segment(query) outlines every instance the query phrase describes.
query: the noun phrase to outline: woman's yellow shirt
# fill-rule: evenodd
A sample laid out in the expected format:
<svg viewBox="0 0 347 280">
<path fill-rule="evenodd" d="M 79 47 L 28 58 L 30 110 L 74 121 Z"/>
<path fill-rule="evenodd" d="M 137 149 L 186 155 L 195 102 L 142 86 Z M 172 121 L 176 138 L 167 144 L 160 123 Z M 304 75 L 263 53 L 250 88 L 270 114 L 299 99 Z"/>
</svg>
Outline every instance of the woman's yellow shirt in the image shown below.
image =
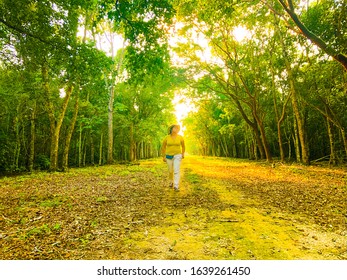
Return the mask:
<svg viewBox="0 0 347 280">
<path fill-rule="evenodd" d="M 180 154 L 182 153 L 182 149 L 181 149 L 183 141 L 184 141 L 182 136 L 181 135 L 177 135 L 174 139 L 171 135 L 169 135 L 164 139 L 164 143 L 166 140 L 166 154 L 169 155 L 173 155 Z"/>
</svg>

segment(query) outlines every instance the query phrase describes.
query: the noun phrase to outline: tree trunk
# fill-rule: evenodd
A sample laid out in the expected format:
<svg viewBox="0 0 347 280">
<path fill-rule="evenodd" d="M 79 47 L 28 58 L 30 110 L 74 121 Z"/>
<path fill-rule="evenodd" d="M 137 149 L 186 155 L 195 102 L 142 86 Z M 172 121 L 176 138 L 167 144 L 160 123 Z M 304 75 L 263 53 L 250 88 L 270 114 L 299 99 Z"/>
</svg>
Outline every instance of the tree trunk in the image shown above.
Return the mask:
<svg viewBox="0 0 347 280">
<path fill-rule="evenodd" d="M 71 140 L 75 126 L 78 114 L 79 108 L 79 95 L 77 92 L 74 108 L 74 113 L 66 136 L 64 149 L 63 154 L 63 160 L 62 167 L 63 171 L 69 170 L 68 169 L 68 162 L 69 152 L 70 148 Z"/>
<path fill-rule="evenodd" d="M 238 157 L 237 150 L 236 142 L 234 133 L 233 132 L 231 136 L 232 138 L 232 154 L 234 158 L 237 158 Z"/>
<path fill-rule="evenodd" d="M 346 156 L 347 158 L 347 140 L 344 127 L 343 126 L 340 121 L 336 116 L 333 111 L 330 107 L 328 102 L 324 98 L 320 98 L 320 99 L 324 105 L 325 109 L 325 111 L 324 111 L 317 106 L 314 106 L 310 104 L 312 106 L 318 111 L 333 124 L 339 129 L 342 139 Z"/>
<path fill-rule="evenodd" d="M 43 87 L 45 95 L 46 105 L 46 109 L 49 117 L 50 123 L 50 134 L 51 138 L 50 157 L 50 171 L 55 171 L 58 167 L 58 155 L 59 141 L 60 131 L 63 121 L 68 104 L 71 95 L 73 90 L 73 86 L 69 85 L 66 92 L 60 113 L 57 120 L 54 114 L 54 108 L 53 104 L 51 100 L 49 85 L 48 80 L 48 70 L 47 65 L 44 64 L 42 67 Z"/>
<path fill-rule="evenodd" d="M 290 95 L 289 95 L 283 106 L 282 111 L 282 113 L 279 119 L 278 117 L 278 113 L 276 113 L 277 125 L 277 129 L 278 141 L 279 145 L 281 162 L 284 162 L 285 160 L 285 156 L 284 152 L 282 135 L 281 130 L 282 123 L 284 122 L 285 116 L 285 109 L 287 105 L 288 101 L 290 97 Z M 276 108 L 276 103 L 275 106 Z M 277 109 L 276 110 L 277 112 Z"/>
<path fill-rule="evenodd" d="M 334 138 L 330 121 L 327 117 L 326 119 L 327 123 L 327 129 L 329 138 L 330 150 L 330 154 L 329 165 L 331 165 L 335 166 L 337 163 L 335 151 L 334 144 Z"/>
<path fill-rule="evenodd" d="M 83 139 L 83 155 L 82 166 L 84 167 L 86 166 L 86 162 L 87 148 L 87 135 L 85 132 Z"/>
<path fill-rule="evenodd" d="M 287 138 L 288 142 L 288 160 L 290 161 L 292 156 L 292 152 L 291 139 L 290 137 Z"/>
<path fill-rule="evenodd" d="M 71 85 L 70 85 L 67 90 L 64 99 L 63 105 L 54 130 L 51 147 L 51 163 L 50 170 L 53 171 L 57 170 L 58 166 L 58 156 L 59 142 L 60 132 L 63 121 L 68 104 L 71 95 L 73 90 L 73 86 Z"/>
<path fill-rule="evenodd" d="M 261 159 L 265 159 L 265 152 L 263 144 L 261 138 L 259 134 L 258 126 L 255 120 L 253 123 L 248 117 L 245 112 L 239 100 L 233 95 L 231 96 L 240 112 L 243 118 L 252 130 L 253 130 L 255 139 L 261 156 Z M 258 158 L 257 156 L 256 154 L 256 158 Z"/>
<path fill-rule="evenodd" d="M 293 109 L 295 116 L 297 127 L 298 134 L 300 142 L 302 159 L 302 163 L 308 165 L 309 163 L 308 148 L 308 144 L 306 143 L 304 126 L 302 118 L 300 113 L 297 99 L 296 95 L 296 91 L 294 87 L 294 83 L 291 78 L 288 78 L 292 81 L 290 81 L 292 93 L 292 103 Z"/>
<path fill-rule="evenodd" d="M 112 83 L 109 96 L 108 113 L 108 141 L 107 158 L 107 162 L 108 164 L 112 164 L 114 160 L 113 159 L 113 114 L 114 94 L 114 86 Z"/>
<path fill-rule="evenodd" d="M 117 66 L 118 67 L 113 70 L 111 82 L 110 89 L 109 97 L 108 112 L 108 141 L 107 158 L 107 162 L 108 164 L 112 164 L 114 160 L 113 157 L 113 137 L 113 112 L 114 98 L 114 94 L 116 79 L 120 72 L 122 65 L 124 57 L 124 52 L 125 46 L 124 48 L 125 40 L 123 43 L 123 48 L 121 56 L 118 62 Z M 110 33 L 110 37 L 106 35 L 106 37 L 109 41 L 111 48 L 111 56 L 114 61 L 115 54 L 114 41 L 114 35 Z M 106 82 L 107 85 L 107 78 L 105 78 Z"/>
<path fill-rule="evenodd" d="M 142 159 L 146 158 L 145 151 L 145 145 L 144 141 L 141 141 L 140 154 L 141 154 L 140 159 Z"/>
<path fill-rule="evenodd" d="M 226 141 L 225 136 L 221 136 L 221 145 L 224 155 L 224 157 L 229 157 L 228 147 Z"/>
<path fill-rule="evenodd" d="M 82 159 L 82 123 L 80 123 L 79 132 L 79 137 L 78 152 L 78 166 L 81 167 Z"/>
<path fill-rule="evenodd" d="M 304 123 L 302 117 L 300 113 L 297 97 L 297 92 L 295 86 L 294 77 L 292 69 L 291 63 L 288 58 L 286 47 L 283 40 L 281 31 L 277 28 L 278 33 L 282 47 L 282 51 L 286 68 L 288 74 L 288 78 L 291 97 L 293 110 L 296 121 L 297 129 L 300 141 L 301 151 L 301 156 L 302 154 L 301 160 L 304 164 L 308 165 L 309 163 L 308 145 L 305 138 L 305 134 Z"/>
<path fill-rule="evenodd" d="M 23 122 L 22 123 L 22 131 L 21 136 L 22 140 L 21 138 L 22 146 L 24 148 L 22 148 L 25 155 L 28 155 L 29 152 L 28 151 L 27 143 L 26 139 L 27 141 L 26 132 L 26 128 Z"/>
<path fill-rule="evenodd" d="M 277 131 L 279 147 L 280 152 L 280 156 L 281 162 L 284 162 L 285 160 L 285 156 L 283 147 L 283 143 L 281 131 L 281 125 L 277 120 Z"/>
<path fill-rule="evenodd" d="M 52 160 L 53 140 L 56 123 L 56 119 L 55 119 L 53 103 L 50 100 L 50 91 L 48 79 L 48 69 L 46 64 L 42 64 L 42 69 L 43 89 L 45 97 L 44 99 L 45 101 L 46 110 L 49 118 L 50 126 L 50 141 L 51 143 L 50 148 L 51 152 L 50 161 L 50 165 L 52 168 Z"/>
<path fill-rule="evenodd" d="M 295 149 L 296 159 L 297 162 L 301 162 L 301 155 L 299 139 L 297 126 L 297 122 L 295 117 L 294 115 L 293 125 L 294 129 L 293 140 Z"/>
<path fill-rule="evenodd" d="M 340 127 L 340 130 L 341 136 L 343 140 L 344 146 L 346 157 L 347 159 L 347 140 L 345 131 L 343 127 Z"/>
<path fill-rule="evenodd" d="M 280 152 L 280 156 L 281 162 L 283 162 L 285 161 L 285 157 L 284 153 L 282 137 L 281 130 L 281 124 L 279 121 L 280 117 L 279 116 L 279 112 L 277 102 L 277 98 L 275 82 L 275 77 L 273 68 L 273 64 L 271 63 L 272 83 L 273 98 L 274 108 L 277 126 L 277 132 L 279 147 Z"/>
<path fill-rule="evenodd" d="M 129 155 L 130 161 L 135 161 L 136 159 L 136 144 L 134 140 L 134 126 L 132 122 L 130 125 L 129 136 L 130 140 L 129 147 Z"/>
<path fill-rule="evenodd" d="M 99 155 L 99 165 L 102 165 L 103 153 L 103 133 L 101 132 L 100 140 Z"/>
<path fill-rule="evenodd" d="M 35 127 L 36 109 L 36 100 L 33 101 L 33 106 L 31 114 L 30 123 L 30 138 L 29 149 L 28 164 L 28 168 L 29 172 L 31 172 L 33 171 L 35 155 Z"/>
<path fill-rule="evenodd" d="M 272 161 L 272 157 L 270 151 L 268 143 L 266 136 L 264 125 L 262 121 L 259 117 L 256 112 L 254 112 L 254 116 L 258 126 L 260 132 L 261 138 L 261 146 L 263 147 L 263 151 L 265 152 L 266 159 L 268 162 Z"/>
<path fill-rule="evenodd" d="M 90 134 L 91 151 L 91 165 L 93 165 L 94 167 L 95 163 L 95 152 L 94 141 L 92 131 Z"/>
<path fill-rule="evenodd" d="M 270 62 L 272 77 L 272 85 L 273 97 L 274 109 L 276 118 L 277 126 L 277 133 L 279 146 L 281 163 L 285 161 L 285 156 L 283 144 L 283 140 L 281 131 L 281 127 L 283 122 L 285 118 L 285 113 L 288 102 L 290 98 L 289 94 L 283 105 L 281 115 L 280 115 L 278 106 L 277 101 L 277 92 L 275 82 L 275 75 L 273 65 L 271 60 Z M 279 32 L 278 28 L 277 31 Z"/>
<path fill-rule="evenodd" d="M 19 107 L 17 111 L 17 115 L 15 118 L 14 126 L 16 138 L 14 154 L 14 159 L 13 166 L 14 170 L 18 170 L 19 166 L 19 158 L 21 150 L 21 145 L 19 131 L 19 125 L 20 127 L 18 115 L 19 113 Z"/>
</svg>

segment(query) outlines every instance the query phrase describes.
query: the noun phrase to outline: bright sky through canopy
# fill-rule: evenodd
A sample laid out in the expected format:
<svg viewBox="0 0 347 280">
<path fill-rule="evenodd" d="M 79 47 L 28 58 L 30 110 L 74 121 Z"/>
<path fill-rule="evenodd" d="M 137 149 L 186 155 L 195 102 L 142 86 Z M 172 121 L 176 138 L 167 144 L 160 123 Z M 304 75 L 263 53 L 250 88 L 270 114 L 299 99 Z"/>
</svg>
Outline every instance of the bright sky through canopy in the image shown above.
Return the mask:
<svg viewBox="0 0 347 280">
<path fill-rule="evenodd" d="M 181 132 L 183 135 L 185 128 L 183 122 L 184 118 L 192 111 L 197 110 L 190 99 L 186 97 L 184 93 L 180 93 L 175 95 L 173 102 L 177 121 L 181 126 Z M 110 33 L 105 32 L 97 37 L 97 47 L 109 55 L 115 52 L 124 45 L 124 39 L 119 35 L 109 32 Z M 201 46 L 201 50 L 196 53 L 202 60 L 207 61 L 219 62 L 218 58 L 213 56 L 207 41 L 203 34 L 193 30 L 193 40 L 195 44 L 199 44 Z M 187 38 L 178 34 L 178 30 L 184 26 L 182 22 L 177 22 L 173 29 L 169 40 L 171 46 L 176 47 L 178 42 L 182 42 L 187 43 Z M 247 29 L 241 26 L 237 26 L 232 32 L 236 40 L 240 42 L 246 39 L 249 39 L 251 35 Z M 176 65 L 185 64 L 184 60 L 172 52 L 173 62 Z M 82 25 L 79 30 L 79 36 L 82 37 L 84 32 Z M 64 90 L 62 90 L 59 95 L 63 98 L 65 94 Z M 111 41 L 113 41 L 114 50 L 112 52 L 111 45 L 112 47 Z M 92 35 L 87 33 L 89 38 Z"/>
<path fill-rule="evenodd" d="M 183 125 L 183 119 L 188 116 L 189 112 L 196 110 L 196 107 L 192 104 L 191 100 L 183 95 L 177 94 L 176 94 L 174 99 L 173 102 L 175 109 L 175 113 L 178 124 L 181 126 L 181 134 L 184 134 L 185 127 Z"/>
<path fill-rule="evenodd" d="M 242 41 L 245 39 L 249 39 L 251 35 L 249 31 L 245 28 L 241 26 L 236 27 L 233 31 L 233 35 L 237 41 L 241 42 Z"/>
</svg>

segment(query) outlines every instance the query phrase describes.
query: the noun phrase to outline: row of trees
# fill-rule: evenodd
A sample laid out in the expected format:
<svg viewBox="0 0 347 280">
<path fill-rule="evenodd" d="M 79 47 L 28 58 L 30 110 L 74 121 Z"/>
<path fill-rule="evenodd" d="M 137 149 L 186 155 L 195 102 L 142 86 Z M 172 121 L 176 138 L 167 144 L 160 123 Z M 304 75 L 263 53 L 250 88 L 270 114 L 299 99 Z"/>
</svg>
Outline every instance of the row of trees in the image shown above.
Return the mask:
<svg viewBox="0 0 347 280">
<path fill-rule="evenodd" d="M 55 170 L 60 169 L 66 170 L 70 166 L 83 166 L 87 164 L 99 164 L 157 156 L 160 146 L 160 141 L 166 132 L 166 126 L 173 120 L 171 100 L 173 96 L 174 74 L 170 69 L 170 62 L 165 31 L 173 15 L 173 9 L 169 1 L 159 1 L 61 0 L 19 1 L 3 0 L 0 5 L 0 165 L 0 171 L 32 170 L 36 168 Z"/>
<path fill-rule="evenodd" d="M 346 109 L 347 105 L 346 55 L 347 51 L 347 6 L 345 0 L 330 0 L 306 2 L 288 0 L 278 1 L 263 0 L 232 3 L 223 6 L 221 1 L 214 1 L 216 5 L 209 5 L 207 1 L 195 1 L 195 8 L 185 3 L 180 7 L 183 18 L 187 21 L 182 33 L 193 41 L 199 35 L 210 48 L 211 56 L 197 39 L 195 44 L 183 43 L 177 46 L 177 50 L 186 60 L 186 68 L 189 78 L 187 82 L 192 88 L 191 95 L 200 100 L 200 111 L 191 114 L 185 123 L 189 137 L 199 143 L 194 149 L 201 154 L 223 156 L 260 158 L 271 162 L 274 156 L 284 161 L 289 159 L 308 164 L 313 160 L 328 159 L 334 164 L 346 159 L 347 153 L 346 131 L 347 121 Z M 236 30 L 243 30 L 243 37 L 237 35 Z"/>
<path fill-rule="evenodd" d="M 212 0 L 25 0 L 18 1 L 2 0 L 0 7 L 0 171 L 31 170 L 37 168 L 66 170 L 70 166 L 83 166 L 89 164 L 102 164 L 158 156 L 161 140 L 166 133 L 167 125 L 174 121 L 172 101 L 175 89 L 180 88 L 197 102 L 198 111 L 190 114 L 185 123 L 187 129 L 185 136 L 192 152 L 211 155 L 272 160 L 276 156 L 283 161 L 290 159 L 308 164 L 313 160 L 328 156 L 333 164 L 347 157 L 346 125 L 347 8 L 346 0 L 297 1 L 289 0 L 236 0 L 232 1 Z M 169 48 L 168 36 L 173 37 L 174 48 Z M 244 32 L 241 37 L 236 35 L 236 30 Z"/>
</svg>

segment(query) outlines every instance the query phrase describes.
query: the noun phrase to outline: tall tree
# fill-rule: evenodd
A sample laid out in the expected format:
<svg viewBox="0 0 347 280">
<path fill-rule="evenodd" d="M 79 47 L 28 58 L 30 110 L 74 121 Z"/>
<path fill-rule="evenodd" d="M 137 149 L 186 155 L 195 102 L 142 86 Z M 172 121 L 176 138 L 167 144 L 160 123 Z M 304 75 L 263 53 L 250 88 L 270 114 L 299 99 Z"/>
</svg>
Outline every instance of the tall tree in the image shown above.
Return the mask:
<svg viewBox="0 0 347 280">
<path fill-rule="evenodd" d="M 68 1 L 43 1 L 39 2 L 25 1 L 14 2 L 5 0 L 0 7 L 3 17 L 1 21 L 11 35 L 9 40 L 13 40 L 13 44 L 22 59 L 24 65 L 30 69 L 41 68 L 43 93 L 45 97 L 46 107 L 50 122 L 50 127 L 51 149 L 50 154 L 51 170 L 56 170 L 58 166 L 58 158 L 59 136 L 61 127 L 69 100 L 73 90 L 73 83 L 64 83 L 64 78 L 70 79 L 60 74 L 68 67 L 68 63 L 74 50 L 75 46 L 77 30 L 78 16 L 76 9 L 79 7 Z M 60 111 L 57 116 L 55 115 L 54 100 L 53 94 L 57 89 L 56 87 L 66 88 L 66 94 Z M 55 86 L 50 85 L 56 79 Z M 58 79 L 61 79 L 61 84 L 59 85 Z"/>
<path fill-rule="evenodd" d="M 123 0 L 119 1 L 101 1 L 102 7 L 99 17 L 104 19 L 106 17 L 111 20 L 114 31 L 123 36 L 124 40 L 127 44 L 125 55 L 125 65 L 128 77 L 133 84 L 143 80 L 148 75 L 153 75 L 162 73 L 163 69 L 168 68 L 169 57 L 167 49 L 166 35 L 165 32 L 173 14 L 173 9 L 169 1 L 154 1 L 140 0 L 134 1 Z M 116 78 L 119 77 L 123 62 L 123 55 L 118 57 L 118 61 L 112 74 L 113 79 L 109 83 L 108 126 L 108 144 L 107 163 L 113 163 L 113 110 Z M 112 32 L 108 37 L 111 47 L 111 54 L 114 58 L 114 43 Z"/>
</svg>

